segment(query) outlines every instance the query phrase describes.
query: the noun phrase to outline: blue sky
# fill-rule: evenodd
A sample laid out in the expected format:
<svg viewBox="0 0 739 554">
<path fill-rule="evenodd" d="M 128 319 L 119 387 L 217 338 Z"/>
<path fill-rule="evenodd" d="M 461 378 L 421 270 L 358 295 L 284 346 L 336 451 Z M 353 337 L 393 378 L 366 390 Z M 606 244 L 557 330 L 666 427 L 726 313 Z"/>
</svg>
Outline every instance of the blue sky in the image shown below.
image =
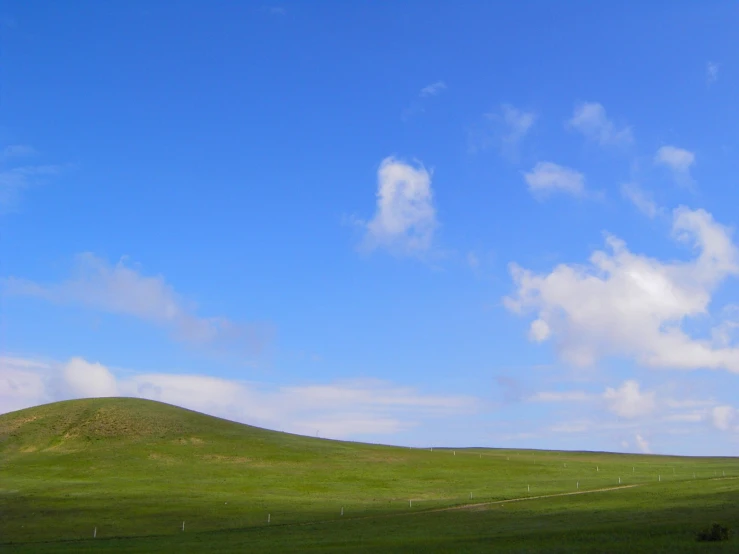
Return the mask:
<svg viewBox="0 0 739 554">
<path fill-rule="evenodd" d="M 729 2 L 515 3 L 448 2 L 180 3 L 7 1 L 2 9 L 2 107 L 0 178 L 2 313 L 0 340 L 0 412 L 65 398 L 119 394 L 154 398 L 257 425 L 320 436 L 413 445 L 470 445 L 695 454 L 739 454 L 739 240 L 733 230 L 737 223 L 739 39 L 735 32 L 739 6 Z"/>
</svg>

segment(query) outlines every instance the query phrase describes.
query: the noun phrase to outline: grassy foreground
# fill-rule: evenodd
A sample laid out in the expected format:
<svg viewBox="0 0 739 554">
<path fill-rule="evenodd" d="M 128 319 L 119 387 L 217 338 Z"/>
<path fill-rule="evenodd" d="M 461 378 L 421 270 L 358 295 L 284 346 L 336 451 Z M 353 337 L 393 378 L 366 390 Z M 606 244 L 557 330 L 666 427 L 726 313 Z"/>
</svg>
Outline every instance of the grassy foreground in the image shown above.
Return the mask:
<svg viewBox="0 0 739 554">
<path fill-rule="evenodd" d="M 114 398 L 60 402 L 0 416 L 0 550 L 10 552 L 80 552 L 114 550 L 124 552 L 234 552 L 259 551 L 300 552 L 313 549 L 341 551 L 506 552 L 738 552 L 739 536 L 722 544 L 696 543 L 695 532 L 717 520 L 739 534 L 739 460 L 732 458 L 692 458 L 591 453 L 484 449 L 412 449 L 324 440 L 258 429 L 147 400 Z"/>
</svg>

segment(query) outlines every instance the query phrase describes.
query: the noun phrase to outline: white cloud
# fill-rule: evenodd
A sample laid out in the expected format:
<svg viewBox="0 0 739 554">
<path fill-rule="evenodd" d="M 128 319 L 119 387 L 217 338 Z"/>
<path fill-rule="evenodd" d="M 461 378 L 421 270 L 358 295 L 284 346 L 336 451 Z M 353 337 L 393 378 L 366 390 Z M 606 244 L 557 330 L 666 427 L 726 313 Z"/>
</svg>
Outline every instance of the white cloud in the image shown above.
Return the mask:
<svg viewBox="0 0 739 554">
<path fill-rule="evenodd" d="M 509 265 L 517 289 L 515 295 L 503 300 L 509 310 L 520 313 L 534 311 L 537 319 L 546 322 L 563 358 L 573 364 L 586 366 L 605 356 L 627 356 L 645 366 L 677 369 L 720 368 L 739 373 L 739 348 L 690 337 L 681 327 L 687 318 L 706 315 L 713 290 L 727 277 L 739 274 L 739 259 L 728 229 L 714 221 L 711 215 L 703 210 L 692 210 L 682 207 L 673 212 L 673 233 L 678 239 L 692 244 L 698 251 L 697 257 L 687 262 L 664 262 L 630 252 L 623 241 L 609 235 L 606 240 L 611 252 L 597 251 L 591 255 L 589 265 L 559 265 L 548 274 L 537 275 L 514 264 Z"/>
<path fill-rule="evenodd" d="M 547 322 L 541 319 L 538 319 L 531 323 L 529 335 L 530 339 L 536 342 L 542 342 L 550 337 L 551 333 L 551 330 Z"/>
<path fill-rule="evenodd" d="M 366 224 L 365 246 L 370 249 L 384 247 L 398 253 L 408 254 L 426 252 L 431 246 L 436 223 L 436 217 L 431 186 L 431 173 L 421 165 L 415 167 L 389 156 L 383 160 L 378 171 L 377 209 L 373 219 Z"/>
<path fill-rule="evenodd" d="M 687 150 L 668 145 L 659 148 L 654 159 L 655 164 L 665 166 L 670 170 L 678 184 L 684 185 L 688 185 L 692 183 L 692 178 L 690 172 L 691 168 L 695 162 L 695 154 Z"/>
<path fill-rule="evenodd" d="M 738 414 L 736 409 L 730 406 L 724 405 L 714 407 L 711 414 L 713 424 L 718 430 L 727 431 L 734 429 L 734 428 L 739 431 L 739 426 L 735 427 L 738 418 Z"/>
<path fill-rule="evenodd" d="M 584 175 L 578 171 L 549 162 L 539 162 L 530 172 L 524 173 L 524 178 L 529 187 L 529 190 L 536 196 L 541 198 L 549 193 L 556 192 L 562 192 L 578 196 L 583 195 L 585 188 L 584 181 L 585 183 Z"/>
<path fill-rule="evenodd" d="M 641 452 L 647 454 L 651 453 L 649 442 L 640 434 L 635 434 L 635 440 Z"/>
<path fill-rule="evenodd" d="M 656 405 L 654 392 L 645 393 L 641 392 L 639 383 L 633 380 L 628 380 L 622 384 L 620 388 L 616 389 L 608 387 L 603 395 L 608 405 L 610 411 L 621 417 L 629 418 L 633 418 L 649 414 L 654 411 Z"/>
<path fill-rule="evenodd" d="M 432 96 L 436 96 L 445 90 L 448 86 L 442 81 L 438 81 L 422 88 L 419 94 L 421 98 Z"/>
<path fill-rule="evenodd" d="M 49 401 L 46 391 L 46 384 L 43 373 L 51 367 L 47 364 L 22 358 L 0 357 L 0 413 L 22 409 L 40 403 Z"/>
<path fill-rule="evenodd" d="M 598 143 L 603 146 L 612 145 L 621 145 L 630 143 L 633 139 L 630 127 L 625 127 L 617 129 L 613 122 L 607 118 L 605 109 L 600 103 L 594 102 L 587 102 L 576 105 L 573 116 L 567 123 L 567 127 L 572 128 L 582 133 L 585 137 Z"/>
<path fill-rule="evenodd" d="M 654 201 L 635 183 L 626 183 L 621 186 L 622 195 L 630 201 L 645 215 L 650 218 L 654 218 L 660 211 L 660 209 Z"/>
<path fill-rule="evenodd" d="M 479 268 L 480 264 L 480 261 L 478 257 L 474 252 L 470 251 L 467 255 L 467 263 L 470 268 L 474 270 L 475 269 Z"/>
<path fill-rule="evenodd" d="M 115 377 L 112 374 L 106 367 L 99 363 L 92 363 L 78 357 L 70 359 L 63 367 L 63 381 L 68 388 L 72 397 L 104 397 L 117 396 L 119 393 Z"/>
<path fill-rule="evenodd" d="M 720 67 L 719 63 L 708 61 L 706 67 L 706 78 L 708 85 L 712 84 L 717 81 Z"/>
<path fill-rule="evenodd" d="M 146 276 L 126 264 L 124 258 L 113 266 L 90 252 L 76 255 L 76 276 L 60 284 L 44 285 L 22 279 L 11 277 L 4 280 L 4 290 L 6 294 L 36 297 L 59 303 L 80 305 L 110 313 L 132 316 L 171 329 L 178 339 L 197 344 L 207 344 L 219 346 L 235 346 L 249 353 L 259 353 L 266 340 L 266 331 L 256 326 L 248 326 L 237 324 L 224 317 L 199 317 L 194 314 L 195 306 L 184 300 L 162 276 Z"/>
<path fill-rule="evenodd" d="M 312 435 L 319 431 L 322 437 L 344 438 L 365 435 L 384 435 L 396 433 L 416 426 L 422 418 L 444 418 L 476 411 L 480 405 L 477 398 L 466 396 L 423 394 L 412 388 L 396 386 L 384 381 L 357 380 L 325 384 L 286 386 L 264 385 L 201 375 L 126 372 L 122 377 L 103 365 L 75 357 L 65 364 L 52 363 L 44 364 L 27 363 L 16 358 L 0 358 L 0 413 L 61 399 L 119 395 L 152 399 L 254 425 Z"/>
</svg>

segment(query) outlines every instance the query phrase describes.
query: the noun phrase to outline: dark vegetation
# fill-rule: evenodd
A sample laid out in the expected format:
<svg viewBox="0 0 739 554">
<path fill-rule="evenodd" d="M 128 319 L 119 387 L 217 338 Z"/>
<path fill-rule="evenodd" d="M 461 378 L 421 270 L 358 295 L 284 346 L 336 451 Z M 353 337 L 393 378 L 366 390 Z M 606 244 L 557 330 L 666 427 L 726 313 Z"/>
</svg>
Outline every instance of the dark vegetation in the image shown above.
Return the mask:
<svg viewBox="0 0 739 554">
<path fill-rule="evenodd" d="M 700 531 L 697 536 L 697 540 L 707 542 L 724 541 L 730 539 L 730 531 L 728 527 L 719 523 L 714 522 L 708 527 Z"/>
</svg>

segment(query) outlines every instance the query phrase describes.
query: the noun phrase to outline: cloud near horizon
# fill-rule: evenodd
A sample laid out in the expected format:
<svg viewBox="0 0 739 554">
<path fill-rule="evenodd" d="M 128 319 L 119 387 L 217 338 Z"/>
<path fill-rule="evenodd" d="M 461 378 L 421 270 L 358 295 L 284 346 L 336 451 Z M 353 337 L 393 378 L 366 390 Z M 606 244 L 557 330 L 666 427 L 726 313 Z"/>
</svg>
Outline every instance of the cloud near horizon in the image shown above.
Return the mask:
<svg viewBox="0 0 739 554">
<path fill-rule="evenodd" d="M 415 389 L 377 380 L 353 380 L 322 384 L 282 386 L 268 385 L 201 375 L 158 373 L 115 372 L 102 364 L 75 357 L 65 363 L 33 361 L 21 358 L 1 357 L 0 362 L 0 413 L 60 400 L 80 398 L 121 396 L 152 399 L 245 423 L 302 434 L 334 438 L 345 438 L 370 435 L 390 435 L 415 427 L 421 418 L 444 418 L 476 411 L 480 406 L 478 398 L 458 395 L 429 395 L 420 393 Z"/>
<path fill-rule="evenodd" d="M 695 397 L 692 388 L 679 385 L 680 381 L 665 382 L 646 391 L 636 379 L 626 379 L 620 385 L 592 388 L 588 390 L 544 390 L 529 395 L 524 401 L 533 404 L 552 404 L 556 406 L 557 420 L 532 431 L 532 435 L 545 436 L 554 434 L 562 438 L 584 436 L 594 433 L 609 436 L 613 444 L 620 444 L 622 451 L 652 452 L 653 447 L 650 443 L 655 439 L 657 452 L 662 451 L 665 437 L 683 434 L 705 434 L 717 430 L 724 433 L 739 433 L 739 413 L 733 407 L 724 405 L 714 397 Z"/>
<path fill-rule="evenodd" d="M 734 407 L 726 405 L 723 405 L 714 407 L 711 413 L 713 423 L 716 428 L 723 431 L 730 431 L 739 432 L 739 411 Z"/>
<path fill-rule="evenodd" d="M 631 418 L 647 415 L 653 412 L 656 406 L 655 396 L 655 392 L 641 392 L 639 383 L 634 380 L 627 380 L 618 389 L 614 388 L 608 387 L 603 395 L 608 405 L 609 410 L 620 417 Z"/>
</svg>

